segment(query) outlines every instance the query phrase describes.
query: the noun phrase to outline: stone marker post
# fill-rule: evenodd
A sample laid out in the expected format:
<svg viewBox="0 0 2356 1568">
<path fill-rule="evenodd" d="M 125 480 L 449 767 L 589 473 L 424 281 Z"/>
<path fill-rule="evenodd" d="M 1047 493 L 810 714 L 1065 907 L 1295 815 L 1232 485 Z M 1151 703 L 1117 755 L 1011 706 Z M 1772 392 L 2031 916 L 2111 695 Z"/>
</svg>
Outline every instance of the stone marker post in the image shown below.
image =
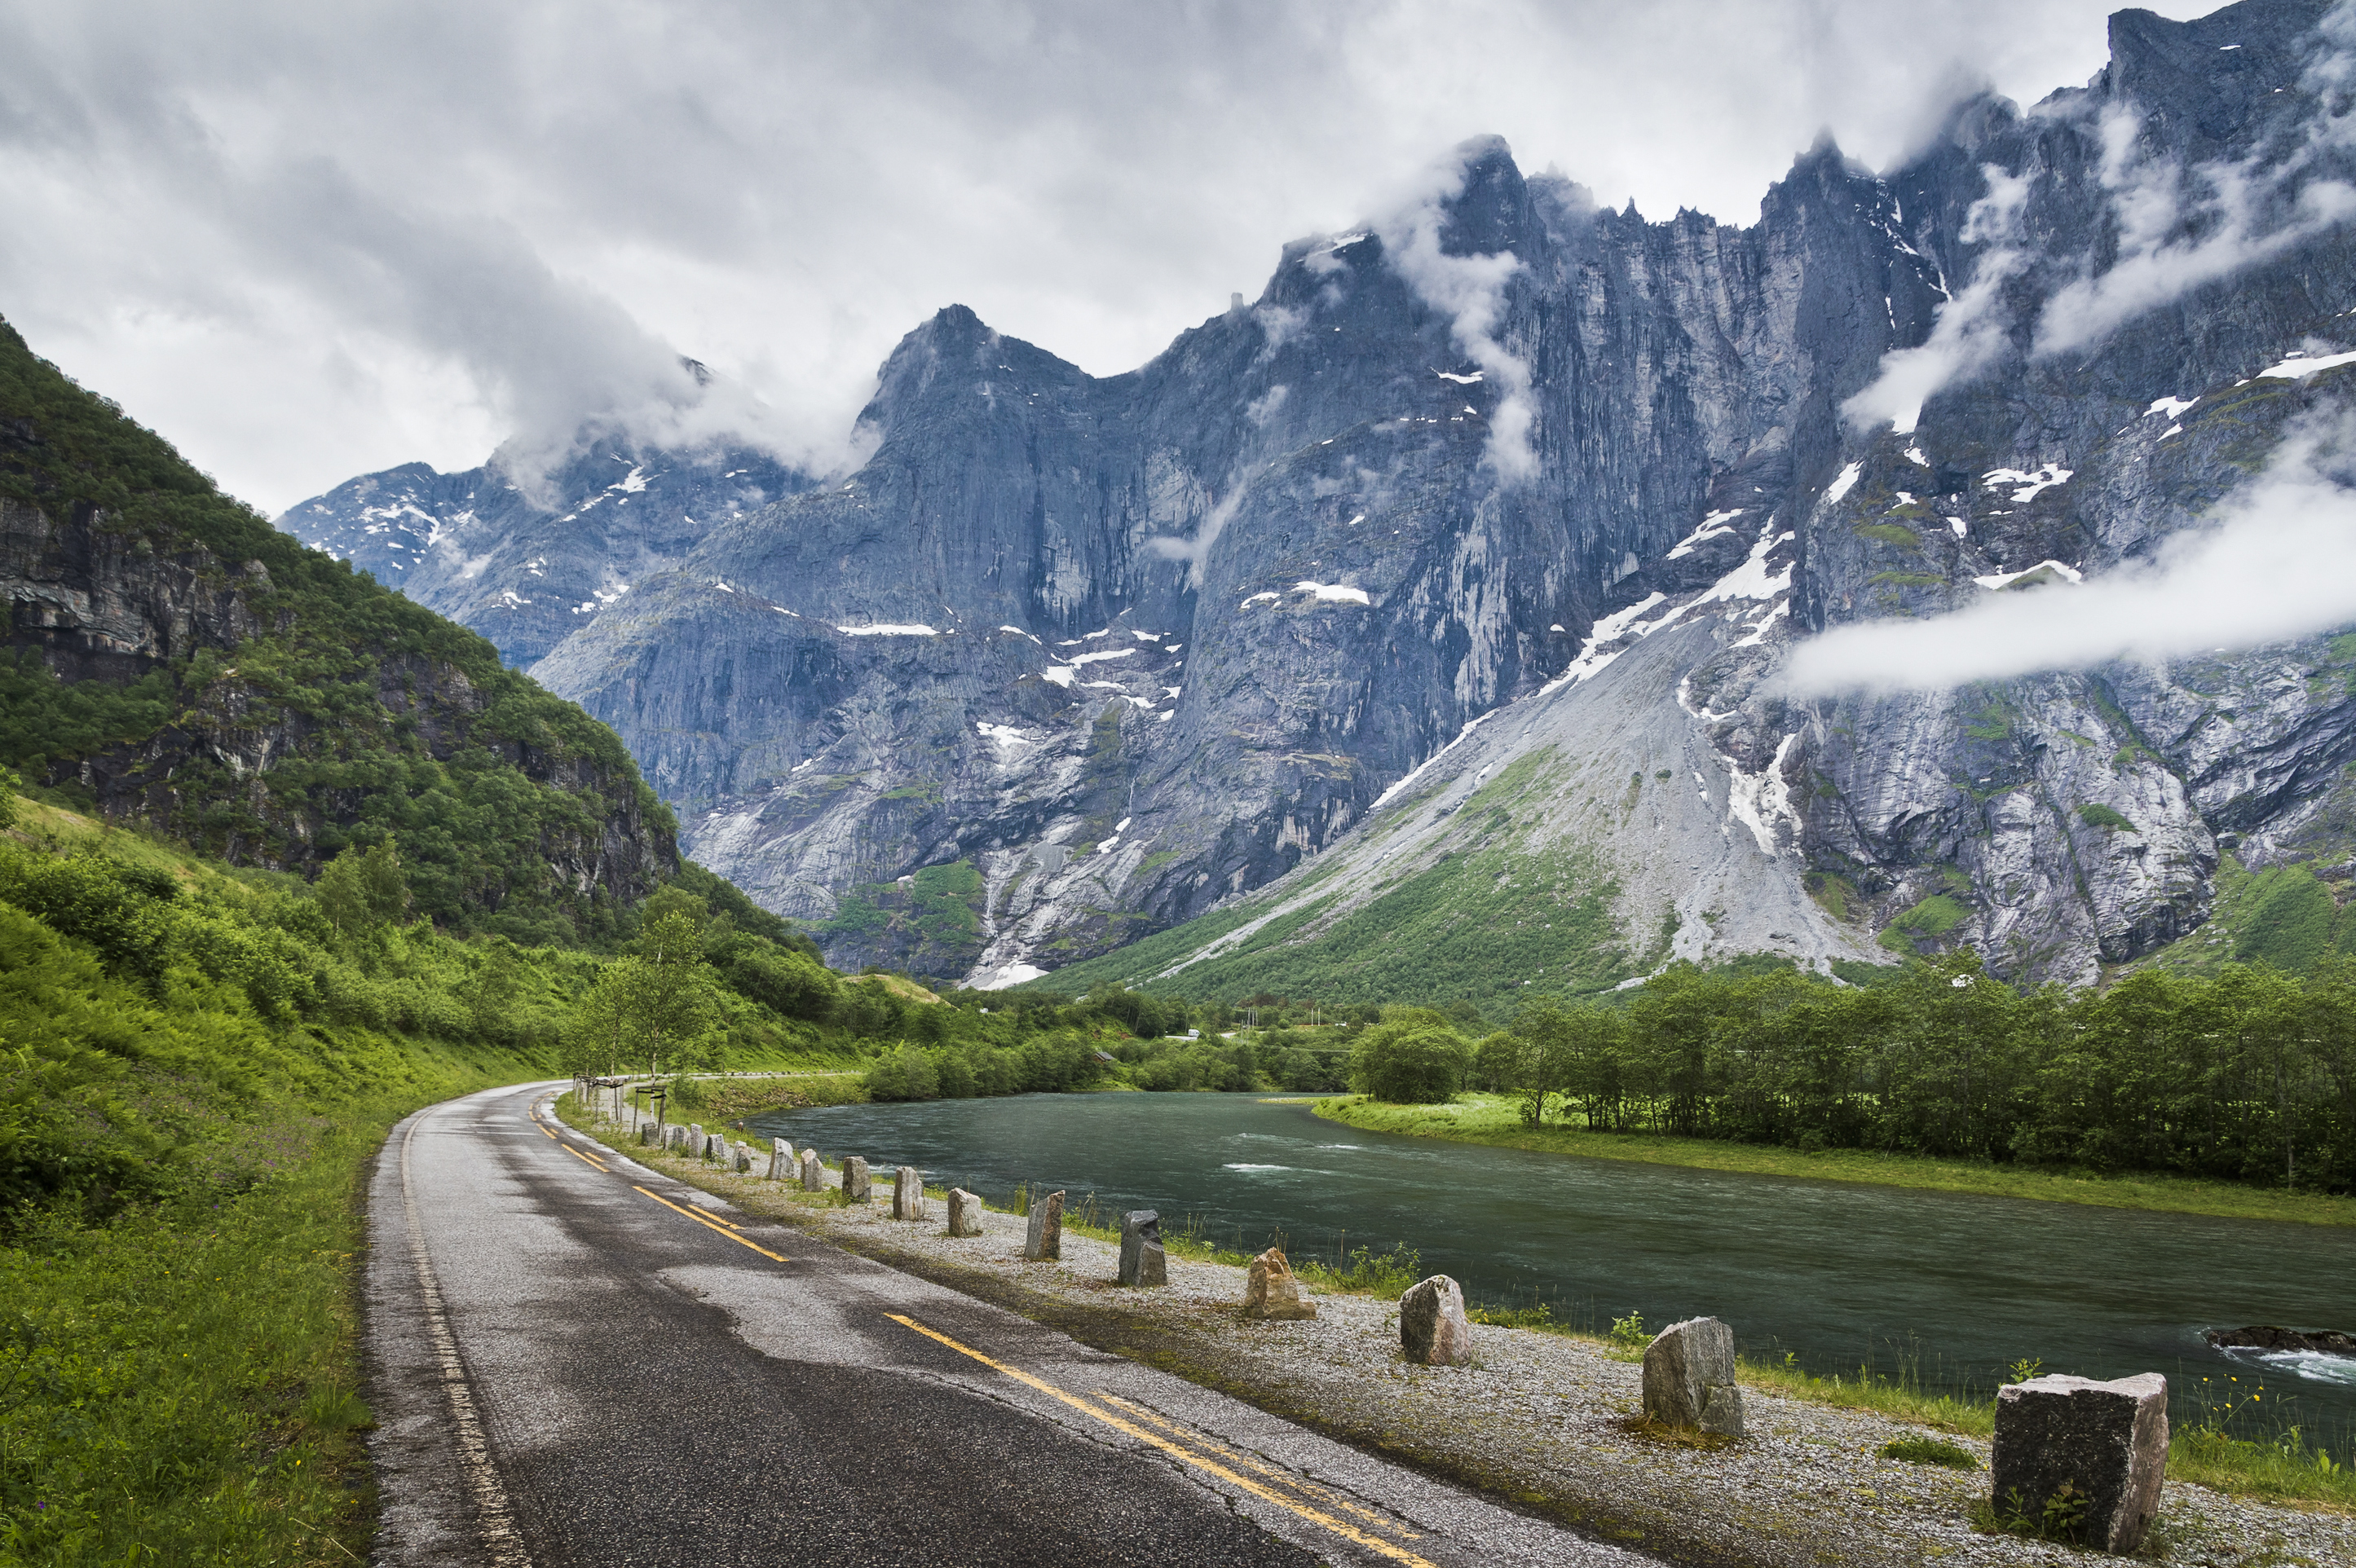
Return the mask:
<svg viewBox="0 0 2356 1568">
<path fill-rule="evenodd" d="M 689 1133 L 686 1127 L 673 1124 L 668 1130 L 668 1150 L 683 1153 L 687 1146 Z"/>
<path fill-rule="evenodd" d="M 895 1168 L 894 1182 L 892 1213 L 894 1220 L 920 1221 L 926 1217 L 926 1202 L 921 1175 L 916 1167 L 903 1165 Z"/>
<path fill-rule="evenodd" d="M 800 1155 L 800 1181 L 805 1191 L 815 1192 L 824 1190 L 826 1177 L 821 1158 L 816 1148 L 805 1148 Z"/>
<path fill-rule="evenodd" d="M 2140 1546 L 2159 1506 L 2169 1434 L 2167 1381 L 2161 1374 L 2147 1373 L 2110 1381 L 2051 1373 L 1998 1390 L 1991 1469 L 1994 1509 L 2001 1518 L 2019 1516 L 2062 1531 L 2083 1544 L 2120 1554 Z"/>
<path fill-rule="evenodd" d="M 705 1133 L 699 1124 L 690 1124 L 684 1153 L 690 1157 L 701 1159 L 706 1157 L 708 1141 Z"/>
<path fill-rule="evenodd" d="M 841 1189 L 845 1202 L 868 1202 L 872 1195 L 871 1177 L 867 1162 L 862 1157 L 846 1156 L 841 1167 Z"/>
<path fill-rule="evenodd" d="M 749 1144 L 739 1142 L 733 1145 L 733 1155 L 732 1168 L 738 1174 L 749 1174 L 754 1167 L 755 1151 Z"/>
<path fill-rule="evenodd" d="M 787 1138 L 778 1137 L 773 1140 L 767 1172 L 767 1179 L 781 1181 L 791 1179 L 795 1172 L 796 1163 L 795 1152 Z"/>
<path fill-rule="evenodd" d="M 948 1194 L 948 1235 L 952 1237 L 975 1237 L 982 1234 L 980 1200 L 975 1194 L 961 1189 L 952 1188 Z"/>
<path fill-rule="evenodd" d="M 1283 1252 L 1272 1246 L 1251 1259 L 1242 1310 L 1247 1317 L 1283 1321 L 1313 1319 L 1317 1315 L 1317 1306 L 1305 1296 Z"/>
<path fill-rule="evenodd" d="M 1645 1417 L 1673 1427 L 1692 1428 L 1738 1438 L 1743 1434 L 1741 1395 L 1736 1378 L 1734 1339 L 1730 1327 L 1715 1317 L 1699 1317 L 1675 1324 L 1663 1330 L 1648 1346 L 1643 1360 L 1642 1401 Z"/>
<path fill-rule="evenodd" d="M 637 1141 L 641 1147 L 658 1145 L 660 1129 L 650 1121 L 639 1125 Z"/>
<path fill-rule="evenodd" d="M 1428 1277 L 1403 1293 L 1399 1302 L 1399 1325 L 1403 1354 L 1409 1362 L 1427 1365 L 1464 1366 L 1472 1363 L 1471 1331 L 1460 1285 L 1450 1276 L 1442 1275 Z"/>
<path fill-rule="evenodd" d="M 1167 1285 L 1165 1252 L 1161 1240 L 1158 1211 L 1136 1211 L 1124 1213 L 1118 1278 L 1120 1285 L 1134 1286 L 1155 1286 Z"/>
<path fill-rule="evenodd" d="M 1023 1256 L 1027 1261 L 1055 1261 L 1060 1259 L 1061 1221 L 1066 1194 L 1060 1190 L 1033 1201 Z"/>
</svg>

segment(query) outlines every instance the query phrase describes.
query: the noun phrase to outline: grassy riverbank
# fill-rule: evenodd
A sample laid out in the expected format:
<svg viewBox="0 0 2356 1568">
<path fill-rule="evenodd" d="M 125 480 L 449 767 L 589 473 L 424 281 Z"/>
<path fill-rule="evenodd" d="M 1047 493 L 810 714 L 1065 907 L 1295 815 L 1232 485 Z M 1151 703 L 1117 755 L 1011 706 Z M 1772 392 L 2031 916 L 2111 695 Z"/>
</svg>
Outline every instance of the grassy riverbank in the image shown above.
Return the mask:
<svg viewBox="0 0 2356 1568">
<path fill-rule="evenodd" d="M 1389 1104 L 1355 1096 L 1313 1101 L 1314 1115 L 1358 1128 L 1505 1147 L 1549 1151 L 1580 1157 L 2140 1210 L 2320 1225 L 2356 1225 L 2356 1200 L 2145 1173 L 2114 1176 L 2051 1168 L 2007 1166 L 1851 1150 L 1803 1151 L 1770 1146 L 1597 1132 L 1554 1123 L 1535 1130 L 1523 1125 L 1514 1097 L 1468 1093 L 1441 1106 Z"/>
</svg>

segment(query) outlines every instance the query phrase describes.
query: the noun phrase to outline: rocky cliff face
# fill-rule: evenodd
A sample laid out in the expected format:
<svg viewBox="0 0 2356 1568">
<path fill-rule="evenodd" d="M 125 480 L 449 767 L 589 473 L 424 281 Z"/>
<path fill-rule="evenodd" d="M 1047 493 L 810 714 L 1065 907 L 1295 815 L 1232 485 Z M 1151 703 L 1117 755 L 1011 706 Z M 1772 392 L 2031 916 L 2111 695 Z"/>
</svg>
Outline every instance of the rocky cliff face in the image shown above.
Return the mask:
<svg viewBox="0 0 2356 1568">
<path fill-rule="evenodd" d="M 1266 288 L 1129 375 L 1096 379 L 953 307 L 909 335 L 862 418 L 874 455 L 848 483 L 713 520 L 674 571 L 640 581 L 536 665 L 538 677 L 615 726 L 686 820 L 691 850 L 780 912 L 819 922 L 830 957 L 1003 981 L 1056 968 L 1215 910 L 1192 938 L 1155 940 L 1156 965 L 1260 944 L 1259 977 L 1366 933 L 1425 930 L 1365 912 L 1433 901 L 1549 932 L 1545 988 L 1602 986 L 1662 959 L 1770 950 L 1815 963 L 1973 942 L 2008 976 L 2084 980 L 2201 923 L 2220 855 L 2347 860 L 2350 656 L 2332 641 L 2164 667 L 2110 667 L 1919 696 L 1792 702 L 1772 679 L 1794 637 L 1861 618 L 1921 615 L 2138 560 L 2265 463 L 2294 421 L 2339 409 L 2342 370 L 2312 368 L 2351 338 L 2344 39 L 2318 0 L 2250 0 L 2192 24 L 2122 12 L 2104 73 L 2030 110 L 1975 100 L 1919 157 L 1877 176 L 1824 145 L 1802 158 L 1748 228 L 1601 210 L 1568 181 L 1525 178 L 1500 143 L 1469 144 L 1428 200 L 1355 232 L 1291 244 Z M 1559 923 L 1517 910 L 1514 889 L 1589 912 Z M 1494 958 L 1481 987 L 1535 979 Z M 1477 898 L 1462 864 L 1500 856 Z"/>
<path fill-rule="evenodd" d="M 503 667 L 482 640 L 299 546 L 219 493 L 153 436 L 34 358 L 13 332 L 0 325 L 0 600 L 11 606 L 0 663 L 0 760 L 112 818 L 142 821 L 235 862 L 306 873 L 345 845 L 396 835 L 422 913 L 545 936 L 549 921 L 594 926 L 679 869 L 673 823 L 612 736 Z"/>
<path fill-rule="evenodd" d="M 530 665 L 639 581 L 677 564 L 715 520 L 750 511 L 809 487 L 809 477 L 762 453 L 725 446 L 690 453 L 649 448 L 601 435 L 554 471 L 519 485 L 498 459 L 473 470 L 444 475 L 419 463 L 356 478 L 285 513 L 279 527 L 489 638 L 512 666 Z"/>
</svg>

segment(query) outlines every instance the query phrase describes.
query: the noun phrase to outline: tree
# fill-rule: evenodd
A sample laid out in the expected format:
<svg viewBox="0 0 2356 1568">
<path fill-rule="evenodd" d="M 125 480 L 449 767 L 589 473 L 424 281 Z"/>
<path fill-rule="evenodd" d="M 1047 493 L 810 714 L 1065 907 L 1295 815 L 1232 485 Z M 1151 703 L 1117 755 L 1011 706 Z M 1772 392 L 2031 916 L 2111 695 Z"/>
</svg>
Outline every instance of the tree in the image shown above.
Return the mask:
<svg viewBox="0 0 2356 1568">
<path fill-rule="evenodd" d="M 314 885 L 315 895 L 338 933 L 347 937 L 401 920 L 411 908 L 411 893 L 393 838 L 390 836 L 368 848 L 348 846 L 324 868 Z"/>
<path fill-rule="evenodd" d="M 688 912 L 674 911 L 647 923 L 634 945 L 637 951 L 604 965 L 589 994 L 576 1007 L 568 1032 L 568 1039 L 618 1039 L 614 1060 L 643 1053 L 650 1074 L 660 1072 L 667 1061 L 675 1070 L 717 1066 L 724 1041 L 716 1029 L 718 998 L 711 967 L 703 959 L 701 929 Z"/>
<path fill-rule="evenodd" d="M 618 965 L 609 965 L 568 1016 L 559 1061 L 568 1076 L 576 1078 L 611 1075 L 622 1066 L 632 1040 L 627 988 L 616 972 Z"/>
<path fill-rule="evenodd" d="M 1492 1035 L 1481 1044 L 1481 1070 L 1501 1088 L 1518 1095 L 1523 1125 L 1535 1128 L 1542 1124 L 1547 1098 L 1565 1093 L 1570 1074 L 1573 1027 L 1569 1014 L 1560 1003 L 1547 997 L 1522 1008 L 1511 1030 Z"/>
<path fill-rule="evenodd" d="M 1365 1030 L 1353 1049 L 1352 1086 L 1376 1099 L 1400 1104 L 1440 1104 L 1455 1093 L 1470 1056 L 1465 1041 L 1438 1015 L 1425 1008 L 1403 1009 L 1401 1019 Z"/>
<path fill-rule="evenodd" d="M 937 1097 L 940 1092 L 938 1073 L 929 1056 L 912 1042 L 903 1041 L 897 1051 L 883 1056 L 863 1073 L 862 1082 L 871 1100 L 882 1102 L 923 1100 Z"/>
<path fill-rule="evenodd" d="M 514 944 L 504 938 L 492 938 L 484 946 L 481 961 L 474 972 L 467 998 L 476 1029 L 485 1036 L 510 1043 L 521 1034 L 515 1016 L 521 995 L 522 967 L 518 959 Z"/>
</svg>

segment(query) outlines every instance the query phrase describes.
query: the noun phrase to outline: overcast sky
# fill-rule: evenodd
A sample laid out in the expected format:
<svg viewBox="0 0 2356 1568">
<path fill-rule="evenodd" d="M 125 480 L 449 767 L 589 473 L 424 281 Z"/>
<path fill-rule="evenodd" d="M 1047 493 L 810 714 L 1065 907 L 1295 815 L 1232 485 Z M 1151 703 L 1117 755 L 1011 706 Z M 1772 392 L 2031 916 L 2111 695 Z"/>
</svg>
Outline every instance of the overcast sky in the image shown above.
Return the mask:
<svg viewBox="0 0 2356 1568">
<path fill-rule="evenodd" d="M 1112 4 L 573 0 L 224 3 L 0 0 L 0 310 L 43 354 L 162 432 L 231 490 L 273 513 L 354 475 L 411 460 L 470 468 L 509 433 L 562 431 L 594 405 L 659 394 L 671 350 L 694 356 L 764 404 L 766 440 L 821 461 L 837 448 L 881 358 L 910 326 L 953 301 L 1098 374 L 1130 369 L 1240 292 L 1256 296 L 1286 238 L 1349 225 L 1467 135 L 1503 133 L 1527 171 L 1552 167 L 1655 219 L 1687 205 L 1740 222 L 1821 126 L 1877 167 L 1903 152 L 1962 84 L 1983 82 L 2026 102 L 2101 69 L 2107 5 L 2081 0 L 1651 0 Z M 2158 3 L 2173 17 L 2214 6 Z"/>
</svg>

